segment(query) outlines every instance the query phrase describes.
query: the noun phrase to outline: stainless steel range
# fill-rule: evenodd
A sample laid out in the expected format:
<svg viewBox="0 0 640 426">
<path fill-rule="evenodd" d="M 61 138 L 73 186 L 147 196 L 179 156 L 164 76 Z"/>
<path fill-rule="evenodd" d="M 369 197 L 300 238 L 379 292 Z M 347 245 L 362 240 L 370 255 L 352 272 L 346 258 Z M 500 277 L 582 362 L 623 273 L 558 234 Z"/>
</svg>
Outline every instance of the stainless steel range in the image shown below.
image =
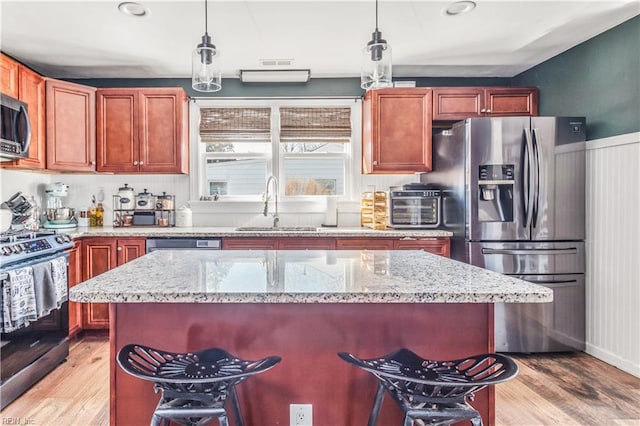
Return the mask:
<svg viewBox="0 0 640 426">
<path fill-rule="evenodd" d="M 21 230 L 6 232 L 0 235 L 0 281 L 2 288 L 0 295 L 1 328 L 0 341 L 0 361 L 2 365 L 0 385 L 0 408 L 1 410 L 67 358 L 68 354 L 68 256 L 65 251 L 74 246 L 70 236 L 53 232 L 33 232 Z"/>
</svg>

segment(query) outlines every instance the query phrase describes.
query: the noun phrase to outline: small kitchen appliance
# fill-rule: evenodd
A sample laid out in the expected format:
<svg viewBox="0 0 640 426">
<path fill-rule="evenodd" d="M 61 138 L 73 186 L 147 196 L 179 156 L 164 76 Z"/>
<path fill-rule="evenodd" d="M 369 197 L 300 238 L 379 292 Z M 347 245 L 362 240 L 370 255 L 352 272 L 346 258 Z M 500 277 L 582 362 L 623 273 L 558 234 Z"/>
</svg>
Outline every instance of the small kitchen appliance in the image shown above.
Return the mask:
<svg viewBox="0 0 640 426">
<path fill-rule="evenodd" d="M 31 127 L 28 112 L 27 104 L 4 94 L 0 94 L 0 161 L 10 161 L 17 159 L 28 157 L 31 134 Z"/>
<path fill-rule="evenodd" d="M 402 189 L 392 189 L 390 192 L 390 214 L 389 216 L 390 226 L 397 229 L 404 229 L 436 228 L 440 225 L 441 195 L 440 189 L 434 189 L 429 185 L 417 183 L 403 185 Z"/>
<path fill-rule="evenodd" d="M 75 228 L 77 225 L 77 220 L 75 216 L 75 209 L 64 206 L 63 199 L 67 197 L 69 188 L 69 186 L 61 182 L 45 185 L 45 193 L 47 197 L 47 205 L 45 211 L 46 219 L 43 225 L 44 228 L 58 228 L 62 229 Z"/>
<path fill-rule="evenodd" d="M 22 224 L 30 217 L 33 206 L 29 200 L 23 196 L 21 192 L 18 192 L 0 205 L 0 209 L 5 209 L 10 211 L 12 215 L 10 227 L 6 228 L 17 229 L 22 229 Z M 1 229 L 2 233 L 10 229 Z"/>
</svg>

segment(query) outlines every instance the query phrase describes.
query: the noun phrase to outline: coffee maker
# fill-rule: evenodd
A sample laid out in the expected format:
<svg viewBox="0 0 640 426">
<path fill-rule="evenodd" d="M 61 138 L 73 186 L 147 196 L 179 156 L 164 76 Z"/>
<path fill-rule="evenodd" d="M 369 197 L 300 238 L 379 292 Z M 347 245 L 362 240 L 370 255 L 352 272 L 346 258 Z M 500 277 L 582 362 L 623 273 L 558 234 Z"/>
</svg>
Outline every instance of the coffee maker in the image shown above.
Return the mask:
<svg viewBox="0 0 640 426">
<path fill-rule="evenodd" d="M 77 225 L 77 220 L 75 216 L 75 209 L 64 206 L 63 200 L 68 194 L 69 186 L 60 182 L 45 185 L 45 193 L 47 197 L 47 203 L 45 211 L 46 219 L 43 225 L 44 228 L 57 229 L 75 228 Z"/>
</svg>

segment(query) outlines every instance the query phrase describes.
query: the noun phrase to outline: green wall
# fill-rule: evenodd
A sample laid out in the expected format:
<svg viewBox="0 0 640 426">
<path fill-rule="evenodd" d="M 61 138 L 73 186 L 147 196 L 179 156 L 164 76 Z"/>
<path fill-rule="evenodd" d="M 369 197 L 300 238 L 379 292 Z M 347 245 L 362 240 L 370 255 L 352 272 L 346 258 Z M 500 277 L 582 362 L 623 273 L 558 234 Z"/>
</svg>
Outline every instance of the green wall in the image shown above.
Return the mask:
<svg viewBox="0 0 640 426">
<path fill-rule="evenodd" d="M 540 115 L 566 115 L 585 116 L 587 120 L 587 136 L 589 140 L 640 131 L 640 16 L 636 16 L 628 21 L 532 68 L 513 78 L 513 85 L 526 85 L 537 86 L 540 91 L 540 100 L 539 111 Z"/>
</svg>

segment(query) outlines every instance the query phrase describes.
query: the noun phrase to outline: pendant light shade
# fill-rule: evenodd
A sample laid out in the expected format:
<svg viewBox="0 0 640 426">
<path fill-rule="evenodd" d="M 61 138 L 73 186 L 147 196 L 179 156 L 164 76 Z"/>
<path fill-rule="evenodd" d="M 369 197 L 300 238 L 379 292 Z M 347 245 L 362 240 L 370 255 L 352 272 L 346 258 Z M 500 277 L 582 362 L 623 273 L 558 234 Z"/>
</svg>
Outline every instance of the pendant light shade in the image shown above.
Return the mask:
<svg viewBox="0 0 640 426">
<path fill-rule="evenodd" d="M 392 50 L 390 45 L 382 38 L 382 34 L 378 28 L 378 1 L 376 0 L 376 26 L 371 39 L 363 50 L 361 70 L 361 88 L 367 90 L 388 87 L 392 87 Z"/>
<path fill-rule="evenodd" d="M 192 89 L 202 92 L 216 92 L 221 90 L 221 74 L 219 56 L 219 52 L 216 47 L 212 42 L 207 30 L 207 0 L 205 0 L 205 32 L 202 38 L 202 42 L 198 44 L 192 55 Z"/>
</svg>

